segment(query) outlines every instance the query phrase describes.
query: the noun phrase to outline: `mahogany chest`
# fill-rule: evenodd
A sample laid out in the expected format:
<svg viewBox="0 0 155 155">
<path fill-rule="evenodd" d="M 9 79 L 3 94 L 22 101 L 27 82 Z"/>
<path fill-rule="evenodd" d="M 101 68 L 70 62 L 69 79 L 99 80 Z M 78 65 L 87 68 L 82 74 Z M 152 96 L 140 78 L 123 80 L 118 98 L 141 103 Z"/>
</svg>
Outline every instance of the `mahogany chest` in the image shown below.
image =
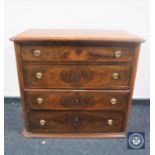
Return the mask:
<svg viewBox="0 0 155 155">
<path fill-rule="evenodd" d="M 68 138 L 107 138 L 124 137 L 128 122 L 128 118 L 131 105 L 137 66 L 138 58 L 140 47 L 140 43 L 144 41 L 143 39 L 123 31 L 84 30 L 28 30 L 10 39 L 14 41 L 20 89 L 22 101 L 22 107 L 25 125 L 23 133 L 26 137 Z"/>
</svg>

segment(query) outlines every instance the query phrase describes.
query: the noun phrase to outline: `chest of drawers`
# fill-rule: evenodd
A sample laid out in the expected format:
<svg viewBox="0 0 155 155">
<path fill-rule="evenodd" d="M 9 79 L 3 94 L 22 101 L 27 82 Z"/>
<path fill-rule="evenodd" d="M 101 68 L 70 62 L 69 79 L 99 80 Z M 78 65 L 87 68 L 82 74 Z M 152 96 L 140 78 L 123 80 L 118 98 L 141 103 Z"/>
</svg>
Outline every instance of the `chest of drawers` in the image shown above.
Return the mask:
<svg viewBox="0 0 155 155">
<path fill-rule="evenodd" d="M 10 39 L 14 41 L 18 73 L 20 89 L 22 101 L 22 107 L 25 125 L 23 133 L 26 137 L 68 138 L 105 138 L 124 137 L 128 122 L 128 117 L 132 100 L 133 91 L 140 45 L 144 40 L 136 36 L 123 31 L 81 30 L 28 30 Z"/>
</svg>

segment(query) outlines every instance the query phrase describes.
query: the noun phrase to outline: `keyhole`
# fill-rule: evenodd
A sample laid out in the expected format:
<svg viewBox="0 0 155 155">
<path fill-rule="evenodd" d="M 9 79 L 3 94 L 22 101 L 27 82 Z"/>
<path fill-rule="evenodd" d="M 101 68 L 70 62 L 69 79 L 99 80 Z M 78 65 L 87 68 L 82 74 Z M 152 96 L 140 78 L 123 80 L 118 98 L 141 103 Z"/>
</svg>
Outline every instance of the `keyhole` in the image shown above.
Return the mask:
<svg viewBox="0 0 155 155">
<path fill-rule="evenodd" d="M 76 123 L 80 120 L 79 119 L 78 117 L 74 117 L 76 118 L 74 119 Z"/>
<path fill-rule="evenodd" d="M 78 104 L 79 102 L 78 98 L 77 100 L 76 98 L 75 103 Z"/>
</svg>

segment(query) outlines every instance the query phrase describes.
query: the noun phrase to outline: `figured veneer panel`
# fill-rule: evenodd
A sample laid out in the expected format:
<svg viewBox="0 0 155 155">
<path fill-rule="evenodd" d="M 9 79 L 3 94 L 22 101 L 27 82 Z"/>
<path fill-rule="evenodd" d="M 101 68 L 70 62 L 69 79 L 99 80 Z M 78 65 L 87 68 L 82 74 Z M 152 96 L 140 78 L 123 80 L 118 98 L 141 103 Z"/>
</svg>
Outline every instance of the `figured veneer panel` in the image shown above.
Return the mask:
<svg viewBox="0 0 155 155">
<path fill-rule="evenodd" d="M 123 116 L 123 112 L 116 112 L 96 111 L 98 112 L 92 111 L 30 111 L 29 113 L 30 125 L 29 130 L 32 132 L 44 132 L 67 133 L 65 132 L 74 133 L 82 133 L 87 132 L 85 133 L 94 132 L 118 132 L 122 131 Z M 113 121 L 111 125 L 108 124 L 108 120 L 112 120 Z M 41 125 L 40 121 L 44 121 L 44 124 Z"/>
<path fill-rule="evenodd" d="M 129 97 L 129 92 L 127 91 L 70 91 L 62 90 L 58 91 L 52 90 L 27 90 L 29 91 L 25 91 L 25 101 L 29 108 L 35 110 L 125 110 L 127 106 Z"/>
<path fill-rule="evenodd" d="M 39 64 L 35 65 L 27 64 L 23 66 L 23 70 L 25 85 L 28 88 L 67 88 L 74 89 L 72 88 L 83 89 L 113 89 L 111 88 L 120 89 L 127 89 L 129 88 L 131 73 L 131 66 L 129 65 L 76 65 L 45 65 Z M 115 73 L 119 74 L 118 75 L 118 79 L 113 79 L 113 74 Z M 42 77 L 38 79 L 37 80 L 36 76 L 37 73 L 41 73 Z"/>
<path fill-rule="evenodd" d="M 90 63 L 99 62 L 131 62 L 133 57 L 133 47 L 131 46 L 120 46 L 122 45 L 115 46 L 111 45 L 105 46 L 66 46 L 46 45 L 35 45 L 31 44 L 33 45 L 22 45 L 22 59 L 25 61 L 37 61 L 35 62 L 41 61 L 60 62 L 75 62 L 73 61 L 82 62 L 92 62 Z"/>
</svg>

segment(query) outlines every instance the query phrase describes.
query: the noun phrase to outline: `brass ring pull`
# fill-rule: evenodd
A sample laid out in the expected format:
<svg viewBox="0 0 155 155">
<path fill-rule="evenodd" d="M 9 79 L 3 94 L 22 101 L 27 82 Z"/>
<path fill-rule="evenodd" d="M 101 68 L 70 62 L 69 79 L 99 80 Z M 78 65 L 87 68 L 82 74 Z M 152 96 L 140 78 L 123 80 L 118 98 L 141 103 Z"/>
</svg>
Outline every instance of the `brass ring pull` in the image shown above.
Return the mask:
<svg viewBox="0 0 155 155">
<path fill-rule="evenodd" d="M 116 58 L 122 57 L 120 56 L 122 55 L 121 51 L 117 50 L 119 51 L 115 51 L 115 53 L 114 53 Z"/>
<path fill-rule="evenodd" d="M 38 104 L 42 104 L 43 102 L 43 100 L 40 96 L 38 99 L 37 97 L 37 102 Z"/>
<path fill-rule="evenodd" d="M 113 73 L 112 76 L 113 79 L 115 80 L 119 78 L 119 73 Z"/>
<path fill-rule="evenodd" d="M 113 124 L 113 120 L 112 119 L 108 119 L 107 123 L 109 126 Z"/>
<path fill-rule="evenodd" d="M 111 98 L 110 102 L 111 102 L 112 105 L 115 105 L 117 103 L 117 99 L 115 98 Z"/>
<path fill-rule="evenodd" d="M 43 126 L 47 123 L 46 122 L 45 120 L 40 120 L 40 125 Z"/>
<path fill-rule="evenodd" d="M 37 57 L 41 56 L 41 51 L 39 50 L 35 50 L 34 52 L 33 50 L 33 54 L 36 58 Z"/>
<path fill-rule="evenodd" d="M 37 79 L 41 79 L 42 77 L 42 73 L 41 72 L 37 72 L 36 75 L 36 76 Z"/>
</svg>

